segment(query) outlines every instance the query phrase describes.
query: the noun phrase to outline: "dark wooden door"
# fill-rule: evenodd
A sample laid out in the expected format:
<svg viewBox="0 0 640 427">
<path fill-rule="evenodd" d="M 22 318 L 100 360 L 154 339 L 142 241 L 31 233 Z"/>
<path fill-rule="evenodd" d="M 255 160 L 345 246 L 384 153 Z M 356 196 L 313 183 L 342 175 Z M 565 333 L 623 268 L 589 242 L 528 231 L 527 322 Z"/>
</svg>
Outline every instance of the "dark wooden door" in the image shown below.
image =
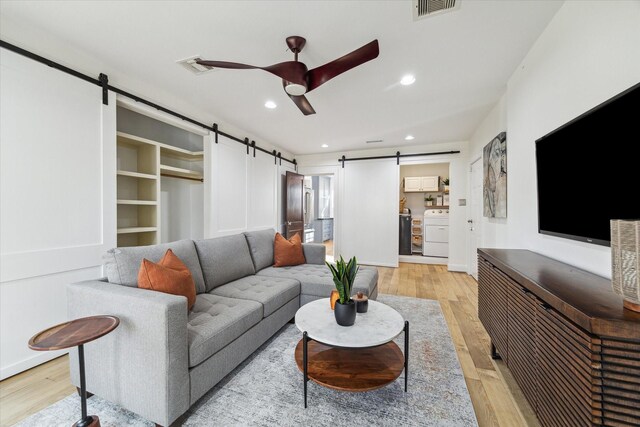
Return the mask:
<svg viewBox="0 0 640 427">
<path fill-rule="evenodd" d="M 285 237 L 290 238 L 298 232 L 303 242 L 304 240 L 304 224 L 303 201 L 303 185 L 304 175 L 286 171 L 286 187 L 285 191 L 286 197 L 285 228 Z"/>
</svg>

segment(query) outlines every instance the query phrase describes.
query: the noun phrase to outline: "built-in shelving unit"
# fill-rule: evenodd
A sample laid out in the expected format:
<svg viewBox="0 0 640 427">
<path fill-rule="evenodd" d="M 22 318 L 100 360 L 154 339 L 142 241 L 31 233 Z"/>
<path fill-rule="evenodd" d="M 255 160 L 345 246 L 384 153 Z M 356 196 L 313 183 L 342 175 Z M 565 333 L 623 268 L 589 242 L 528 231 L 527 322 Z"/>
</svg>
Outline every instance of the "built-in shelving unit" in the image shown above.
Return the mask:
<svg viewBox="0 0 640 427">
<path fill-rule="evenodd" d="M 205 206 L 204 175 L 206 133 L 195 132 L 165 120 L 163 115 L 152 111 L 140 111 L 125 102 L 117 102 L 117 164 L 116 168 L 117 186 L 116 204 L 117 208 L 117 246 L 137 246 L 163 243 L 185 239 L 198 239 L 204 237 L 204 220 Z"/>
<path fill-rule="evenodd" d="M 118 246 L 131 246 L 153 244 L 159 243 L 158 227 L 159 221 L 158 203 L 160 199 L 159 168 L 160 148 L 156 142 L 117 131 L 117 224 Z"/>
<path fill-rule="evenodd" d="M 412 253 L 422 254 L 423 242 L 423 219 L 420 217 L 413 217 L 411 221 L 411 244 Z"/>
</svg>

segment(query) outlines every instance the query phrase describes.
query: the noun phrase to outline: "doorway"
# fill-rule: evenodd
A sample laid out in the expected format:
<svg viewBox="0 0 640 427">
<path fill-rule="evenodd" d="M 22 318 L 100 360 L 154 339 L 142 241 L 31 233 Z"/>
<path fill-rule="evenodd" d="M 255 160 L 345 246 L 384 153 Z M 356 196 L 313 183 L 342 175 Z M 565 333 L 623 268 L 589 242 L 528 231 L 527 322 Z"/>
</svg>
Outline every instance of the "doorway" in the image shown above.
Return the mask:
<svg viewBox="0 0 640 427">
<path fill-rule="evenodd" d="M 449 254 L 449 189 L 450 163 L 441 160 L 432 162 L 422 161 L 414 161 L 400 165 L 399 220 L 399 253 L 398 258 L 400 262 L 428 264 L 448 264 Z"/>
<path fill-rule="evenodd" d="M 327 258 L 333 260 L 334 250 L 334 221 L 335 199 L 334 195 L 335 179 L 332 174 L 325 174 L 321 175 L 305 175 L 303 192 L 304 236 L 303 242 L 308 243 L 320 243 L 325 246 Z"/>
</svg>

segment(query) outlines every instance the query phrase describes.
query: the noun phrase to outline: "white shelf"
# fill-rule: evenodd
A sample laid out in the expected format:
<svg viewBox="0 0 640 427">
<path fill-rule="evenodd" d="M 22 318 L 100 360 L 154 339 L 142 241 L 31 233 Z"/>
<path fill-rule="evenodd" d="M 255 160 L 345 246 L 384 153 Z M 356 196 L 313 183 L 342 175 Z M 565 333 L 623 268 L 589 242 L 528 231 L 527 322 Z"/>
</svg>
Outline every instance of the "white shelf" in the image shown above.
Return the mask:
<svg viewBox="0 0 640 427">
<path fill-rule="evenodd" d="M 201 160 L 204 155 L 204 151 L 193 151 L 174 146 L 156 141 L 121 132 L 117 132 L 117 136 L 118 142 L 133 145 L 147 144 L 160 147 L 162 155 L 167 155 L 188 160 Z"/>
<path fill-rule="evenodd" d="M 196 171 L 184 168 L 182 168 L 166 165 L 160 165 L 160 169 L 161 173 L 164 172 L 183 177 L 195 179 L 203 179 L 203 175 L 200 171 Z"/>
<path fill-rule="evenodd" d="M 192 151 L 162 143 L 158 143 L 161 149 L 161 155 L 165 155 L 178 158 L 192 161 L 197 160 L 202 160 L 204 153 L 203 151 Z"/>
<path fill-rule="evenodd" d="M 159 143 L 155 141 L 143 138 L 133 135 L 122 132 L 117 132 L 117 139 L 118 143 L 124 143 L 132 145 L 143 145 L 141 144 L 157 146 Z"/>
<path fill-rule="evenodd" d="M 125 234 L 136 233 L 153 232 L 157 231 L 157 227 L 128 227 L 126 228 L 118 228 L 117 230 L 117 234 Z"/>
<path fill-rule="evenodd" d="M 158 204 L 157 201 L 143 200 L 132 200 L 118 199 L 117 202 L 118 205 L 148 205 L 153 206 Z"/>
<path fill-rule="evenodd" d="M 153 180 L 157 179 L 157 176 L 153 174 L 148 174 L 136 172 L 120 170 L 117 170 L 117 175 L 121 176 L 125 176 L 129 177 L 147 179 L 153 179 Z"/>
</svg>

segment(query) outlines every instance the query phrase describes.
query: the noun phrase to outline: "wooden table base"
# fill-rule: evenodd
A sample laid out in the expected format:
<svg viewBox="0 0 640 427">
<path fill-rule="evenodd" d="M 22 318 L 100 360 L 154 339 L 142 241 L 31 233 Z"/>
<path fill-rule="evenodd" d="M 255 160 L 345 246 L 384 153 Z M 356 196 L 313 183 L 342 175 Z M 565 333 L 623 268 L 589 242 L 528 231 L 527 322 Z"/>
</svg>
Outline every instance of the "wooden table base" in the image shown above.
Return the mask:
<svg viewBox="0 0 640 427">
<path fill-rule="evenodd" d="M 375 347 L 361 349 L 355 348 L 340 348 L 328 346 L 309 339 L 308 346 L 308 377 L 315 382 L 329 388 L 345 391 L 359 392 L 372 390 L 380 388 L 392 382 L 398 378 L 404 369 L 404 355 L 398 346 L 393 342 Z M 295 357 L 298 368 L 303 372 L 303 339 L 296 345 Z"/>
</svg>

